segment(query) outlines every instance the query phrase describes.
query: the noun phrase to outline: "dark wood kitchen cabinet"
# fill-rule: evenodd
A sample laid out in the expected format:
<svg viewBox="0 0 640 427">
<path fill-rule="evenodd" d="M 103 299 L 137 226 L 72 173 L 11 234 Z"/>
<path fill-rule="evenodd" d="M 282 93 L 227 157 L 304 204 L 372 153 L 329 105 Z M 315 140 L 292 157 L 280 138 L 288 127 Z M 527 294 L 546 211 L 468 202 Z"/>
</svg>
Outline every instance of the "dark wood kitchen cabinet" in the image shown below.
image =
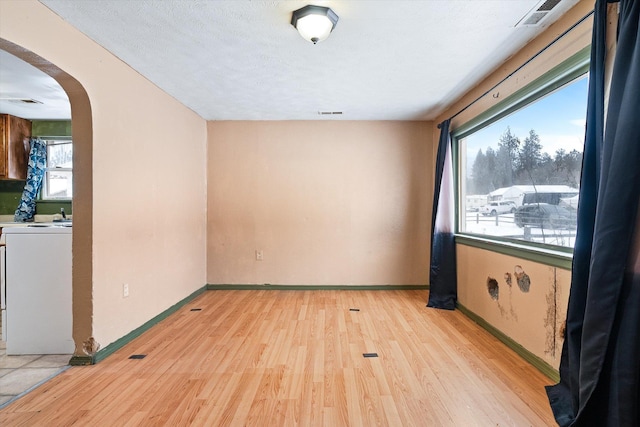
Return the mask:
<svg viewBox="0 0 640 427">
<path fill-rule="evenodd" d="M 0 179 L 26 179 L 27 171 L 27 166 L 30 148 L 29 138 L 31 137 L 31 121 L 6 114 L 0 114 Z"/>
</svg>

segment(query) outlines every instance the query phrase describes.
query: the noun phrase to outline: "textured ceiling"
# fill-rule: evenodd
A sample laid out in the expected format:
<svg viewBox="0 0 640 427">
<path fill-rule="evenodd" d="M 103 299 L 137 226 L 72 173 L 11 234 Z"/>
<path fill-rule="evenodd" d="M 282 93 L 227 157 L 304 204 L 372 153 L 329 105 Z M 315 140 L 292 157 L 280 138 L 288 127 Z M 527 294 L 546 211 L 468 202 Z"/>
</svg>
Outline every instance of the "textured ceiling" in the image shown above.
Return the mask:
<svg viewBox="0 0 640 427">
<path fill-rule="evenodd" d="M 40 0 L 46 6 L 205 119 L 212 120 L 309 120 L 317 119 L 376 120 L 426 120 L 435 118 L 445 107 L 472 87 L 579 0 L 564 0 L 536 27 L 515 26 L 527 13 L 540 4 L 540 0 L 513 0 L 317 1 L 312 3 L 331 7 L 339 16 L 339 21 L 330 38 L 316 45 L 302 39 L 290 24 L 291 12 L 309 3 L 305 1 L 209 0 L 82 0 Z M 320 116 L 318 111 L 342 111 L 341 116 Z"/>
<path fill-rule="evenodd" d="M 0 49 L 0 113 L 7 113 L 19 117 L 31 119 L 69 119 L 71 115 L 70 105 L 67 95 L 53 78 L 31 65 Z M 23 102 L 27 100 L 37 102 Z"/>
</svg>

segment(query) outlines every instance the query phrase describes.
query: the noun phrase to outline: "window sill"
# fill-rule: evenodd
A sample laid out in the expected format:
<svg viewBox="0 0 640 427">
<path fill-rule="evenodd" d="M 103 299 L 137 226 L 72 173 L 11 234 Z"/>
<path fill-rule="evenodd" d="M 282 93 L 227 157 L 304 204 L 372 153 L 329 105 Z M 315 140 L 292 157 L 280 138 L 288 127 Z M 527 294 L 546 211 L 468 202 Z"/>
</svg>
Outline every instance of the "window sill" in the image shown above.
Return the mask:
<svg viewBox="0 0 640 427">
<path fill-rule="evenodd" d="M 530 245 L 513 242 L 509 242 L 494 240 L 489 237 L 483 237 L 464 234 L 456 234 L 455 239 L 457 244 L 474 247 L 519 258 L 524 259 L 559 268 L 570 270 L 572 266 L 573 254 L 560 249 L 556 250 L 549 248 L 534 247 Z"/>
</svg>

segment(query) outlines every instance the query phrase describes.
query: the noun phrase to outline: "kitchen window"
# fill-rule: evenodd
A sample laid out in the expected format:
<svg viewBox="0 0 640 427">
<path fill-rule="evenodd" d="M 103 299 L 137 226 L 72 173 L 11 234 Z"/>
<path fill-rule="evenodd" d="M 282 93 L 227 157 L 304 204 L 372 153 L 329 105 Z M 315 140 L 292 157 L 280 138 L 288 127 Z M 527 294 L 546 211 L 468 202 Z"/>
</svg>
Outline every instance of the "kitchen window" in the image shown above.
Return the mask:
<svg viewBox="0 0 640 427">
<path fill-rule="evenodd" d="M 47 200 L 71 200 L 73 191 L 72 181 L 73 153 L 73 145 L 71 139 L 61 139 L 57 140 L 45 140 L 47 147 L 47 165 L 43 181 L 42 194 L 42 199 Z"/>
<path fill-rule="evenodd" d="M 484 118 L 455 132 L 453 136 L 458 162 L 458 233 L 505 242 L 556 247 L 573 248 L 576 234 L 576 214 L 584 143 L 588 80 L 588 60 L 573 58 L 505 101 L 503 106 L 496 106 L 493 113 L 487 113 Z"/>
</svg>

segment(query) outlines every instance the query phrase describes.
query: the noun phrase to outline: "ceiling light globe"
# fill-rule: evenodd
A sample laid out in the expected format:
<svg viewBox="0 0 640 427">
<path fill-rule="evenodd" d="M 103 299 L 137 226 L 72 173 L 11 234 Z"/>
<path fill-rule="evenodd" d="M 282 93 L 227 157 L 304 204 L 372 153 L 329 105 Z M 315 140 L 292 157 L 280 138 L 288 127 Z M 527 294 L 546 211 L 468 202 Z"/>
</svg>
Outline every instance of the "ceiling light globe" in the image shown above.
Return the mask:
<svg viewBox="0 0 640 427">
<path fill-rule="evenodd" d="M 306 40 L 310 41 L 315 44 L 326 39 L 330 35 L 338 20 L 338 16 L 330 8 L 318 6 L 309 5 L 293 12 L 291 23 L 298 31 L 301 36 Z"/>
<path fill-rule="evenodd" d="M 303 38 L 313 42 L 314 44 L 327 38 L 331 32 L 333 25 L 331 21 L 326 16 L 316 15 L 308 15 L 299 19 L 298 18 L 297 27 L 298 31 Z"/>
</svg>

